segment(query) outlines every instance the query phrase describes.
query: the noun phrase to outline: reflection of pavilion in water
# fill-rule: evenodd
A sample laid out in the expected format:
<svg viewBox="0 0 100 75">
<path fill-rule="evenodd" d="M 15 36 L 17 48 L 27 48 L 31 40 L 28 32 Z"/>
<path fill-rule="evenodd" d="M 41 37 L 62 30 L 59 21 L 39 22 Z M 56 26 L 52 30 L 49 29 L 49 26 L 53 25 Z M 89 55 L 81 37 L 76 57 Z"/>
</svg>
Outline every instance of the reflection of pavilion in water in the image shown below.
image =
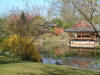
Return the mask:
<svg viewBox="0 0 100 75">
<path fill-rule="evenodd" d="M 68 48 L 65 50 L 62 48 L 55 48 L 54 50 L 54 54 L 55 56 L 59 55 L 63 55 L 65 52 L 65 54 L 69 54 L 69 55 L 74 52 L 78 52 L 78 54 L 76 55 L 86 56 L 90 55 L 90 52 L 93 52 L 96 57 L 96 50 L 92 49 L 80 48 Z"/>
<path fill-rule="evenodd" d="M 91 61 L 85 61 L 75 60 L 71 60 L 80 67 L 86 67 L 88 63 L 89 64 Z"/>
<path fill-rule="evenodd" d="M 95 63 L 95 59 L 94 58 L 90 58 L 80 57 L 82 58 L 78 57 L 69 57 L 62 59 L 63 63 L 64 64 L 70 66 L 82 68 L 94 69 L 97 68 L 93 65 L 95 65 L 94 61 Z"/>
</svg>

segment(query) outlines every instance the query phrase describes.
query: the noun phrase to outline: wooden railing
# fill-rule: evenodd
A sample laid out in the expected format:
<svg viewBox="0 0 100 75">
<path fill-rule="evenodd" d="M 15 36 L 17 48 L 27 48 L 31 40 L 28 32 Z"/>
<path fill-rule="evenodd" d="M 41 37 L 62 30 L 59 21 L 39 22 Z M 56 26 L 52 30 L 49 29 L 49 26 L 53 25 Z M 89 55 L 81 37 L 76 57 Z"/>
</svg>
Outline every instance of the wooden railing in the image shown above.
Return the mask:
<svg viewBox="0 0 100 75">
<path fill-rule="evenodd" d="M 70 47 L 94 47 L 99 46 L 99 43 L 95 43 L 94 41 L 71 41 L 70 45 L 72 46 Z"/>
<path fill-rule="evenodd" d="M 71 39 L 83 39 L 86 40 L 84 39 L 89 40 L 96 40 L 96 38 L 88 37 L 71 37 Z"/>
</svg>

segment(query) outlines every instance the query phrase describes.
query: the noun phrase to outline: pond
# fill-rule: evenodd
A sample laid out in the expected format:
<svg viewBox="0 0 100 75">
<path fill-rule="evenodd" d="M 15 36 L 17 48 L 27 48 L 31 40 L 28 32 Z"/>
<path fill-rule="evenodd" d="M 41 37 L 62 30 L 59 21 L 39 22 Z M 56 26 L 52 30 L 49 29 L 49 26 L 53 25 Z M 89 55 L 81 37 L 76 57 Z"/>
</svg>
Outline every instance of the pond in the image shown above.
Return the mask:
<svg viewBox="0 0 100 75">
<path fill-rule="evenodd" d="M 51 64 L 64 65 L 75 67 L 80 68 L 93 69 L 100 70 L 100 59 L 89 58 L 81 57 L 66 57 L 58 59 L 57 59 L 50 57 L 44 57 L 43 59 L 43 63 L 46 64 Z"/>
<path fill-rule="evenodd" d="M 55 64 L 59 65 L 70 66 L 74 67 L 81 68 L 91 69 L 100 70 L 100 59 L 95 57 L 95 56 L 90 57 L 92 56 L 87 56 L 87 54 L 83 55 L 84 56 L 79 55 L 75 55 L 75 52 L 74 55 L 72 55 L 66 56 L 66 52 L 61 52 L 64 50 L 60 51 L 58 48 L 58 51 L 53 50 L 51 51 L 46 51 L 43 53 L 41 53 L 42 59 L 44 64 Z"/>
<path fill-rule="evenodd" d="M 91 69 L 100 70 L 100 59 L 97 59 L 97 57 L 95 57 L 95 50 L 93 49 L 86 49 L 78 48 L 80 49 L 74 48 L 73 49 L 68 47 L 67 44 L 67 40 L 66 38 L 62 40 L 61 37 L 52 35 L 53 34 L 48 34 L 42 37 L 46 39 L 43 40 L 43 39 L 40 40 L 39 45 L 38 45 L 41 56 L 43 60 L 43 63 L 46 64 L 54 64 L 68 66 L 76 67 L 80 68 L 84 68 Z M 100 57 L 100 53 L 99 51 L 99 55 Z M 83 52 L 80 51 L 83 50 Z M 71 51 L 72 49 L 72 53 Z M 99 56 L 98 58 L 100 58 Z"/>
</svg>

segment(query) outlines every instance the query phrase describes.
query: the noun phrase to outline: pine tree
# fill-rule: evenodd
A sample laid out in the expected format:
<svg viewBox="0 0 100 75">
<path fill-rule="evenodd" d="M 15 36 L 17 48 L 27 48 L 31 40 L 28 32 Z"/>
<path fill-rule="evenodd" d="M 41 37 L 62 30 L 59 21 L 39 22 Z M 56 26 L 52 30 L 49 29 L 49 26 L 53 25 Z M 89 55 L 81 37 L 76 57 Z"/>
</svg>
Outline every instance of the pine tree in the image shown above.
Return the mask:
<svg viewBox="0 0 100 75">
<path fill-rule="evenodd" d="M 26 21 L 26 17 L 24 11 L 22 11 L 21 15 L 21 19 L 22 21 Z"/>
</svg>

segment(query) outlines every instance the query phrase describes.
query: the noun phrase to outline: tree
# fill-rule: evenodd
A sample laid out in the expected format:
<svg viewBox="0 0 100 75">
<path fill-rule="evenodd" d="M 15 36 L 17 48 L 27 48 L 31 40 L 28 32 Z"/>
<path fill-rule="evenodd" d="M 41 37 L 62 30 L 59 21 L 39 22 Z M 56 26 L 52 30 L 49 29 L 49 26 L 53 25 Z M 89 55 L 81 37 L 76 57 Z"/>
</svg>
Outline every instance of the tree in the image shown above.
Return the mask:
<svg viewBox="0 0 100 75">
<path fill-rule="evenodd" d="M 63 21 L 61 19 L 57 18 L 55 19 L 53 19 L 52 22 L 56 24 L 60 27 L 63 27 Z"/>
<path fill-rule="evenodd" d="M 98 14 L 93 17 L 93 22 L 97 24 L 100 24 L 100 15 Z"/>
<path fill-rule="evenodd" d="M 0 46 L 3 41 L 3 39 L 7 38 L 6 37 L 6 33 L 7 34 L 5 31 L 4 20 L 4 19 L 2 16 L 0 19 Z"/>
<path fill-rule="evenodd" d="M 68 24 L 72 24 L 72 25 L 75 24 L 75 21 L 77 21 L 77 15 L 76 15 L 76 11 L 73 4 L 73 0 L 56 0 L 52 2 L 51 10 L 53 8 L 52 13 L 54 13 L 54 16 L 57 17 L 57 18 L 60 17 L 63 21 L 67 22 Z M 59 16 L 57 17 L 57 16 Z"/>
<path fill-rule="evenodd" d="M 32 16 L 30 13 L 30 15 L 22 11 L 21 13 L 14 14 L 10 13 L 12 14 L 6 18 L 5 24 L 7 27 L 7 31 L 9 28 L 10 33 L 9 31 L 10 37 L 9 35 L 8 42 L 10 38 L 11 39 L 13 40 L 11 41 L 8 43 L 9 44 L 11 43 L 10 47 L 9 45 L 7 46 L 6 46 L 7 44 L 6 42 L 5 44 L 5 40 L 3 46 L 4 47 L 6 48 L 7 47 L 8 50 L 10 49 L 11 50 L 11 54 L 12 52 L 15 58 L 15 56 L 19 56 L 22 58 L 20 59 L 27 60 L 34 60 L 32 59 L 36 58 L 36 60 L 40 62 L 40 56 L 39 56 L 37 48 L 35 48 L 34 43 L 34 42 L 38 37 L 44 33 L 43 27 L 42 25 L 44 22 L 46 20 L 39 16 Z"/>
<path fill-rule="evenodd" d="M 52 0 L 23 0 L 23 2 L 25 5 L 28 11 L 34 15 L 38 16 L 42 16 L 42 17 L 47 15 L 46 11 L 47 13 L 49 8 L 49 6 L 48 8 L 49 2 L 50 1 Z M 41 3 L 41 4 L 40 5 L 40 3 Z"/>
<path fill-rule="evenodd" d="M 83 16 L 85 19 L 86 20 L 89 22 L 94 29 L 98 36 L 98 33 L 93 24 L 93 18 L 96 13 L 98 6 L 98 0 L 76 0 L 74 1 L 73 2 L 74 6 L 77 10 L 78 15 L 82 15 L 79 17 L 81 18 L 81 16 Z"/>
<path fill-rule="evenodd" d="M 66 22 L 63 20 L 59 18 L 55 18 L 57 19 L 52 19 L 54 20 L 50 21 L 56 24 L 60 27 L 65 28 L 63 29 L 70 28 L 73 24 L 70 23 L 72 22 Z"/>
<path fill-rule="evenodd" d="M 21 16 L 22 21 L 26 21 L 25 13 L 22 11 Z"/>
</svg>

